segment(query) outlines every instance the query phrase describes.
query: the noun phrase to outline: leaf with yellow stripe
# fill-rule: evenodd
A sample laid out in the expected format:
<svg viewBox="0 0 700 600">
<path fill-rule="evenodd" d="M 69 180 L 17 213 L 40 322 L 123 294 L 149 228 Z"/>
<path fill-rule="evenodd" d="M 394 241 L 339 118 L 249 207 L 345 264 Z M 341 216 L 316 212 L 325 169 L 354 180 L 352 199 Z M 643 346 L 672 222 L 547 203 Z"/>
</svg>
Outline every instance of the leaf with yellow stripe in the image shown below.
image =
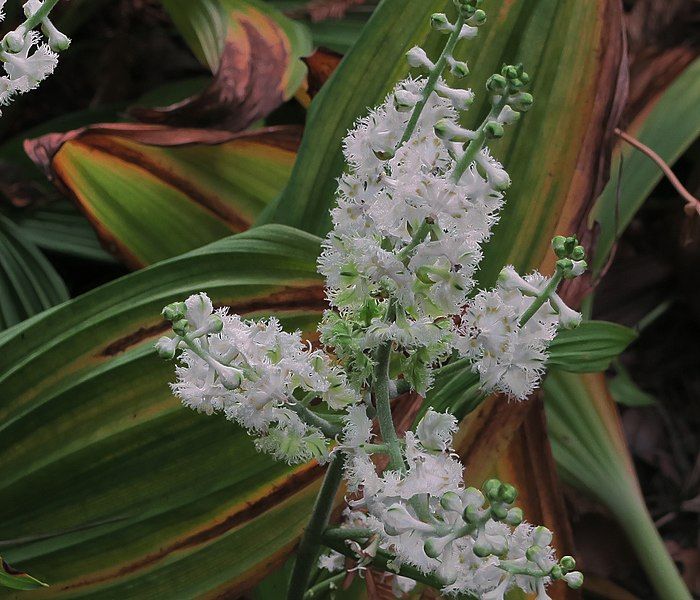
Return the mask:
<svg viewBox="0 0 700 600">
<path fill-rule="evenodd" d="M 193 130 L 144 125 L 115 124 L 90 126 L 63 134 L 51 134 L 26 142 L 25 147 L 30 156 L 60 188 L 68 192 L 88 218 L 108 250 L 132 268 L 138 268 L 188 251 L 249 227 L 260 212 L 284 187 L 294 161 L 299 132 L 297 128 L 282 126 L 235 134 L 218 131 Z"/>
</svg>

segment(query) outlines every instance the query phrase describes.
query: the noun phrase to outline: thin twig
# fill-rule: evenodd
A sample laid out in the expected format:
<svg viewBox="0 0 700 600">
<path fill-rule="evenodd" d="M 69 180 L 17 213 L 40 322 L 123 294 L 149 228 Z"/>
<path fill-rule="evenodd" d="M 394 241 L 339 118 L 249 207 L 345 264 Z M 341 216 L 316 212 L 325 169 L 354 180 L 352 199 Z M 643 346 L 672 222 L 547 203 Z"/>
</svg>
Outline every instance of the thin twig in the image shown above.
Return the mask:
<svg viewBox="0 0 700 600">
<path fill-rule="evenodd" d="M 684 187 L 666 162 L 655 152 L 650 148 L 635 138 L 617 128 L 613 131 L 618 136 L 653 160 L 659 167 L 676 190 L 686 202 L 686 207 L 691 209 L 700 214 L 700 200 L 694 196 Z"/>
</svg>

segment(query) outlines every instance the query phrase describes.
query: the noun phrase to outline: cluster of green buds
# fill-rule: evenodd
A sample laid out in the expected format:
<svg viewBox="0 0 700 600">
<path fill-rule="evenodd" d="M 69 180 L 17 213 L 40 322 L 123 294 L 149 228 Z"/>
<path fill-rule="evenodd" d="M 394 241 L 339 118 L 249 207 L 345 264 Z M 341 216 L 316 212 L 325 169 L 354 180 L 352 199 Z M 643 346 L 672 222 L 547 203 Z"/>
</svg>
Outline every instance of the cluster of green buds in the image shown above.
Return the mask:
<svg viewBox="0 0 700 600">
<path fill-rule="evenodd" d="M 568 279 L 576 277 L 585 271 L 587 267 L 585 259 L 585 250 L 583 246 L 579 245 L 577 238 L 573 236 L 566 237 L 562 236 L 555 236 L 552 241 L 552 247 L 558 259 L 556 263 L 557 269 L 561 271 L 563 278 Z"/>
<path fill-rule="evenodd" d="M 164 318 L 172 323 L 172 329 L 175 336 L 161 338 L 156 345 L 156 349 L 160 357 L 169 360 L 173 359 L 179 347 L 196 347 L 193 343 L 194 339 L 221 332 L 223 328 L 222 319 L 215 313 L 206 314 L 203 312 L 199 314 L 194 310 L 188 308 L 184 302 L 174 302 L 163 308 L 162 313 Z"/>
</svg>

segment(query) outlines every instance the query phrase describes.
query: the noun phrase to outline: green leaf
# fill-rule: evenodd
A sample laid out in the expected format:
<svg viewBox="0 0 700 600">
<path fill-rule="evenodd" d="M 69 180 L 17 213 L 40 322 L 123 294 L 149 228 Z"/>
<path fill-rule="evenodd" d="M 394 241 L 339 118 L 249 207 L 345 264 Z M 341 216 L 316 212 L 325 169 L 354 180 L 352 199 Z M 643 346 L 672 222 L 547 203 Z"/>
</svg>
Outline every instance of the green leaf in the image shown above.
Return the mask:
<svg viewBox="0 0 700 600">
<path fill-rule="evenodd" d="M 651 108 L 638 117 L 626 130 L 654 151 L 671 166 L 700 135 L 700 59 L 696 59 L 668 88 Z M 600 223 L 600 234 L 598 238 L 592 268 L 595 273 L 599 273 L 606 263 L 616 241 L 663 176 L 658 166 L 639 151 L 625 144 L 622 148 L 623 171 L 620 178 L 614 177 L 607 185 L 597 202 L 590 219 Z M 612 169 L 613 173 L 617 172 L 620 159 L 619 155 Z M 678 209 L 682 211 L 682 199 L 678 198 Z"/>
<path fill-rule="evenodd" d="M 61 278 L 44 256 L 13 222 L 0 213 L 0 330 L 7 328 L 68 299 L 68 292 Z"/>
<path fill-rule="evenodd" d="M 188 251 L 249 227 L 257 215 L 279 192 L 287 181 L 295 157 L 298 129 L 291 127 L 275 127 L 237 134 L 124 124 L 120 125 L 97 125 L 59 135 L 50 134 L 27 143 L 27 152 L 62 188 L 68 190 L 92 224 L 107 249 L 132 268 L 138 268 Z"/>
<path fill-rule="evenodd" d="M 61 201 L 57 200 L 42 206 L 24 209 L 12 216 L 25 238 L 35 244 L 40 249 L 94 261 L 109 263 L 114 262 L 114 258 L 104 250 L 90 224 L 77 208 L 68 201 Z"/>
<path fill-rule="evenodd" d="M 618 360 L 615 363 L 616 376 L 608 379 L 608 389 L 610 394 L 617 403 L 631 407 L 650 406 L 656 403 L 655 397 L 644 391 L 634 382 L 626 368 L 622 366 Z"/>
<path fill-rule="evenodd" d="M 601 148 L 610 107 L 616 107 L 620 100 L 613 92 L 622 60 L 618 9 L 606 2 L 559 2 L 555 0 L 523 0 L 518 2 L 496 3 L 488 9 L 488 21 L 475 40 L 460 43 L 457 57 L 468 60 L 472 72 L 463 85 L 474 87 L 478 98 L 464 122 L 470 126 L 482 119 L 488 95 L 482 91 L 487 78 L 505 62 L 523 62 L 532 77 L 533 108 L 495 147 L 495 156 L 504 162 L 514 183 L 508 193 L 506 209 L 487 248 L 481 282 L 492 283 L 503 264 L 511 260 L 518 268 L 538 266 L 549 251 L 549 243 L 554 233 L 568 233 L 577 227 L 576 215 L 595 195 L 591 182 L 597 175 L 600 156 L 595 152 L 579 153 L 584 141 L 593 148 Z M 288 224 L 321 235 L 330 228 L 328 208 L 333 204 L 337 178 L 343 170 L 341 140 L 354 121 L 383 99 L 394 83 L 408 73 L 403 54 L 415 44 L 423 44 L 431 57 L 437 55 L 437 45 L 444 41 L 438 34 L 428 35 L 430 13 L 451 9 L 451 2 L 435 0 L 427 1 L 385 0 L 376 10 L 358 41 L 311 104 L 298 158 L 290 182 L 280 200 L 265 213 L 263 220 Z"/>
<path fill-rule="evenodd" d="M 558 469 L 564 481 L 604 506 L 611 512 L 626 534 L 658 597 L 683 600 L 692 598 L 664 544 L 646 507 L 626 443 L 615 404 L 607 393 L 604 375 L 578 375 L 551 369 L 543 387 L 547 417 L 548 431 Z"/>
<path fill-rule="evenodd" d="M 174 366 L 156 357 L 152 343 L 169 328 L 159 315 L 161 306 L 203 289 L 216 301 L 252 318 L 276 313 L 287 330 L 313 331 L 326 305 L 321 281 L 315 269 L 319 238 L 276 225 L 246 232 L 115 281 L 20 324 L 0 337 L 0 504 L 3 508 L 3 529 L 0 544 L 9 560 L 36 569 L 54 584 L 45 593 L 53 597 L 121 598 L 154 594 L 193 597 L 207 591 L 242 591 L 279 564 L 305 523 L 320 470 L 311 465 L 292 469 L 256 452 L 246 434 L 224 419 L 203 417 L 181 407 L 168 388 Z"/>
<path fill-rule="evenodd" d="M 26 573 L 17 570 L 12 567 L 0 557 L 0 587 L 3 587 L 20 590 L 32 590 L 47 586 L 48 585 Z"/>
<path fill-rule="evenodd" d="M 615 323 L 600 321 L 583 321 L 579 327 L 568 330 L 559 331 L 556 337 L 549 347 L 549 355 L 548 366 L 558 368 L 564 371 L 579 373 L 591 373 L 605 370 L 613 359 L 617 357 L 638 336 L 634 330 Z"/>
</svg>

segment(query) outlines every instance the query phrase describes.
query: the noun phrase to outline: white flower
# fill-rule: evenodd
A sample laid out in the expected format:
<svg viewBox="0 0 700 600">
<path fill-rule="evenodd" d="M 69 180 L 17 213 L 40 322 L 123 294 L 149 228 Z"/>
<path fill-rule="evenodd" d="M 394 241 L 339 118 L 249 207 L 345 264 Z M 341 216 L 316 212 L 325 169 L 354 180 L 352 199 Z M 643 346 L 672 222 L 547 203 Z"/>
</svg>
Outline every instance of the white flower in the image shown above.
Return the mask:
<svg viewBox="0 0 700 600">
<path fill-rule="evenodd" d="M 329 553 L 321 555 L 318 560 L 318 566 L 319 568 L 333 573 L 341 571 L 345 569 L 345 556 L 335 551 L 331 550 Z"/>
<path fill-rule="evenodd" d="M 453 435 L 457 428 L 457 421 L 454 416 L 447 413 L 439 413 L 429 409 L 421 420 L 417 427 L 416 433 L 421 445 L 428 450 L 439 451 L 443 452 L 447 450 Z"/>
<path fill-rule="evenodd" d="M 57 54 L 52 51 L 47 44 L 39 44 L 39 33 L 31 31 L 24 36 L 24 43 L 18 53 L 8 52 L 3 52 L 4 67 L 8 77 L 13 81 L 18 91 L 25 92 L 35 88 L 55 69 L 58 61 Z"/>
<path fill-rule="evenodd" d="M 215 310 L 207 294 L 200 293 L 190 296 L 184 303 L 184 314 L 190 331 L 185 338 L 161 339 L 157 346 L 160 353 L 173 353 L 177 347 L 188 346 L 180 355 L 181 365 L 176 368 L 177 382 L 171 385 L 174 392 L 186 406 L 207 414 L 223 412 L 228 419 L 235 421 L 260 436 L 256 443 L 259 449 L 289 462 L 302 462 L 314 458 L 324 461 L 327 456 L 327 441 L 319 430 L 304 423 L 289 407 L 299 401 L 295 394 L 315 394 L 333 408 L 340 408 L 359 399 L 348 385 L 342 368 L 332 364 L 326 355 L 305 345 L 298 331 L 292 334 L 282 331 L 279 321 L 273 318 L 263 321 L 245 321 L 236 315 L 229 315 L 226 309 Z"/>
<path fill-rule="evenodd" d="M 525 399 L 539 384 L 548 358 L 547 347 L 556 335 L 557 327 L 576 325 L 580 320 L 580 315 L 567 307 L 554 292 L 524 325 L 520 325 L 521 318 L 537 296 L 546 288 L 549 280 L 536 272 L 523 278 L 516 273 L 511 265 L 502 270 L 497 287 L 490 291 L 482 291 L 468 303 L 456 329 L 455 346 L 462 355 L 473 360 L 473 370 L 479 374 L 482 387 L 487 392 L 497 390 L 517 399 Z"/>
</svg>

